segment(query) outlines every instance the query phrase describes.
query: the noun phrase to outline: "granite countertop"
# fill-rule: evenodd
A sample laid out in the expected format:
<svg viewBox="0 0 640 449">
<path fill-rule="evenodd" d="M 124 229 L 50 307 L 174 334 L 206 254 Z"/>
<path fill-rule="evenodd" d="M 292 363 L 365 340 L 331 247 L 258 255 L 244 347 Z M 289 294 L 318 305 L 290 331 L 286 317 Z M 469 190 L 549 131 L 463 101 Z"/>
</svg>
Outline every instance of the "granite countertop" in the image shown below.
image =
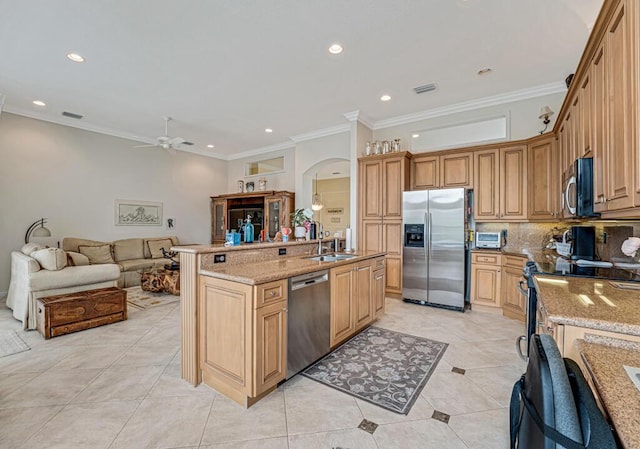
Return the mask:
<svg viewBox="0 0 640 449">
<path fill-rule="evenodd" d="M 318 240 L 301 240 L 303 241 L 273 242 L 240 243 L 240 245 L 226 246 L 222 243 L 216 244 L 209 244 L 187 245 L 175 246 L 170 249 L 173 251 L 196 254 L 222 252 L 235 251 L 252 250 L 266 248 L 282 247 L 302 245 L 317 244 Z M 329 242 L 334 240 L 332 239 L 323 239 L 323 241 Z"/>
<path fill-rule="evenodd" d="M 214 269 L 208 270 L 200 269 L 198 273 L 201 275 L 213 277 L 232 281 L 250 285 L 254 285 L 284 279 L 298 275 L 331 268 L 382 256 L 387 253 L 381 252 L 370 251 L 352 254 L 356 257 L 335 261 L 315 261 L 309 258 L 311 256 L 302 256 L 251 263 L 223 266 L 214 265 Z"/>
<path fill-rule="evenodd" d="M 640 449 L 640 393 L 624 370 L 623 365 L 640 367 L 640 348 L 632 346 L 625 348 L 602 344 L 591 343 L 578 339 L 575 344 L 580 353 L 585 365 L 595 384 L 597 391 L 622 443 L 626 449 Z"/>
<path fill-rule="evenodd" d="M 551 322 L 632 335 L 640 336 L 640 290 L 615 288 L 612 284 L 617 283 L 639 285 L 622 281 L 611 281 L 602 279 L 570 276 L 534 275 L 534 281 L 538 296 L 538 301 L 544 308 Z"/>
</svg>

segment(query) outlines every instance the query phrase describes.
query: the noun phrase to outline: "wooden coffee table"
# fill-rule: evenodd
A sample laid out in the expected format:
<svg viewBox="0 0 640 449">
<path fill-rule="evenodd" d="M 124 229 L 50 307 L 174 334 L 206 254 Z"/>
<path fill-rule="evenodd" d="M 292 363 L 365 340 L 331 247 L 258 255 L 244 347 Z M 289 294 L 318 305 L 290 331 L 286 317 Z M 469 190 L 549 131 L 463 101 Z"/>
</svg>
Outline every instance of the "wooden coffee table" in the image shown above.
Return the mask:
<svg viewBox="0 0 640 449">
<path fill-rule="evenodd" d="M 145 291 L 156 292 L 166 292 L 173 295 L 180 295 L 180 271 L 178 270 L 154 269 L 149 271 L 143 272 L 141 276 L 141 289 Z"/>
</svg>

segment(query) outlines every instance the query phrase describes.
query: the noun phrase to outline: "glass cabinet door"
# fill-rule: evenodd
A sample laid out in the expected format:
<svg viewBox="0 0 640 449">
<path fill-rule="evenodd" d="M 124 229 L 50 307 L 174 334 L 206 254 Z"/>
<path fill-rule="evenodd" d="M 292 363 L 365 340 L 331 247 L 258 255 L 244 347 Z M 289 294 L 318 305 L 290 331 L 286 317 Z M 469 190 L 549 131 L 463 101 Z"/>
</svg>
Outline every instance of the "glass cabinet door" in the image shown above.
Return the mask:
<svg viewBox="0 0 640 449">
<path fill-rule="evenodd" d="M 224 242 L 226 237 L 226 200 L 213 200 L 212 211 L 213 215 L 212 220 L 213 227 L 212 234 L 212 242 Z"/>
<path fill-rule="evenodd" d="M 278 198 L 268 198 L 265 202 L 267 213 L 265 217 L 267 221 L 266 225 L 269 238 L 274 238 L 277 232 L 280 231 L 281 226 L 284 226 L 285 224 L 281 222 L 282 218 L 281 214 L 282 208 L 282 199 Z"/>
</svg>

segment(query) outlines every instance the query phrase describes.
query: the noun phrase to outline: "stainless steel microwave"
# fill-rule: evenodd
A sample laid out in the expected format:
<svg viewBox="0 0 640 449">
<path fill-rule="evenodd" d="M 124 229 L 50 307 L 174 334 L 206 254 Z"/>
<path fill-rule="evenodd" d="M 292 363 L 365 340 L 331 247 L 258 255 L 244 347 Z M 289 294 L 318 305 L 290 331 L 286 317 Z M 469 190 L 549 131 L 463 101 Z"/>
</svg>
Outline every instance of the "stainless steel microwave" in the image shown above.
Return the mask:
<svg viewBox="0 0 640 449">
<path fill-rule="evenodd" d="M 597 217 L 601 214 L 594 212 L 594 192 L 593 158 L 577 158 L 566 173 L 563 188 L 562 199 L 563 217 Z"/>
<path fill-rule="evenodd" d="M 498 249 L 502 247 L 502 240 L 500 232 L 476 232 L 476 248 L 494 248 Z"/>
</svg>

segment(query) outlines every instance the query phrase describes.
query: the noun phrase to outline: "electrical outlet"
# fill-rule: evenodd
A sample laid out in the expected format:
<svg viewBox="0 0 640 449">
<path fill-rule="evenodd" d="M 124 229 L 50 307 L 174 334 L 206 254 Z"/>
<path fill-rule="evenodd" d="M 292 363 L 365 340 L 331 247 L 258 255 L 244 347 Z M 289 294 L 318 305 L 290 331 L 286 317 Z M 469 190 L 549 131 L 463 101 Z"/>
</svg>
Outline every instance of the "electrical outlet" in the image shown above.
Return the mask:
<svg viewBox="0 0 640 449">
<path fill-rule="evenodd" d="M 279 248 L 278 250 L 278 254 L 281 255 L 286 255 L 287 253 L 287 249 L 285 248 Z"/>
<path fill-rule="evenodd" d="M 222 263 L 226 262 L 226 254 L 214 254 L 214 263 Z"/>
</svg>

